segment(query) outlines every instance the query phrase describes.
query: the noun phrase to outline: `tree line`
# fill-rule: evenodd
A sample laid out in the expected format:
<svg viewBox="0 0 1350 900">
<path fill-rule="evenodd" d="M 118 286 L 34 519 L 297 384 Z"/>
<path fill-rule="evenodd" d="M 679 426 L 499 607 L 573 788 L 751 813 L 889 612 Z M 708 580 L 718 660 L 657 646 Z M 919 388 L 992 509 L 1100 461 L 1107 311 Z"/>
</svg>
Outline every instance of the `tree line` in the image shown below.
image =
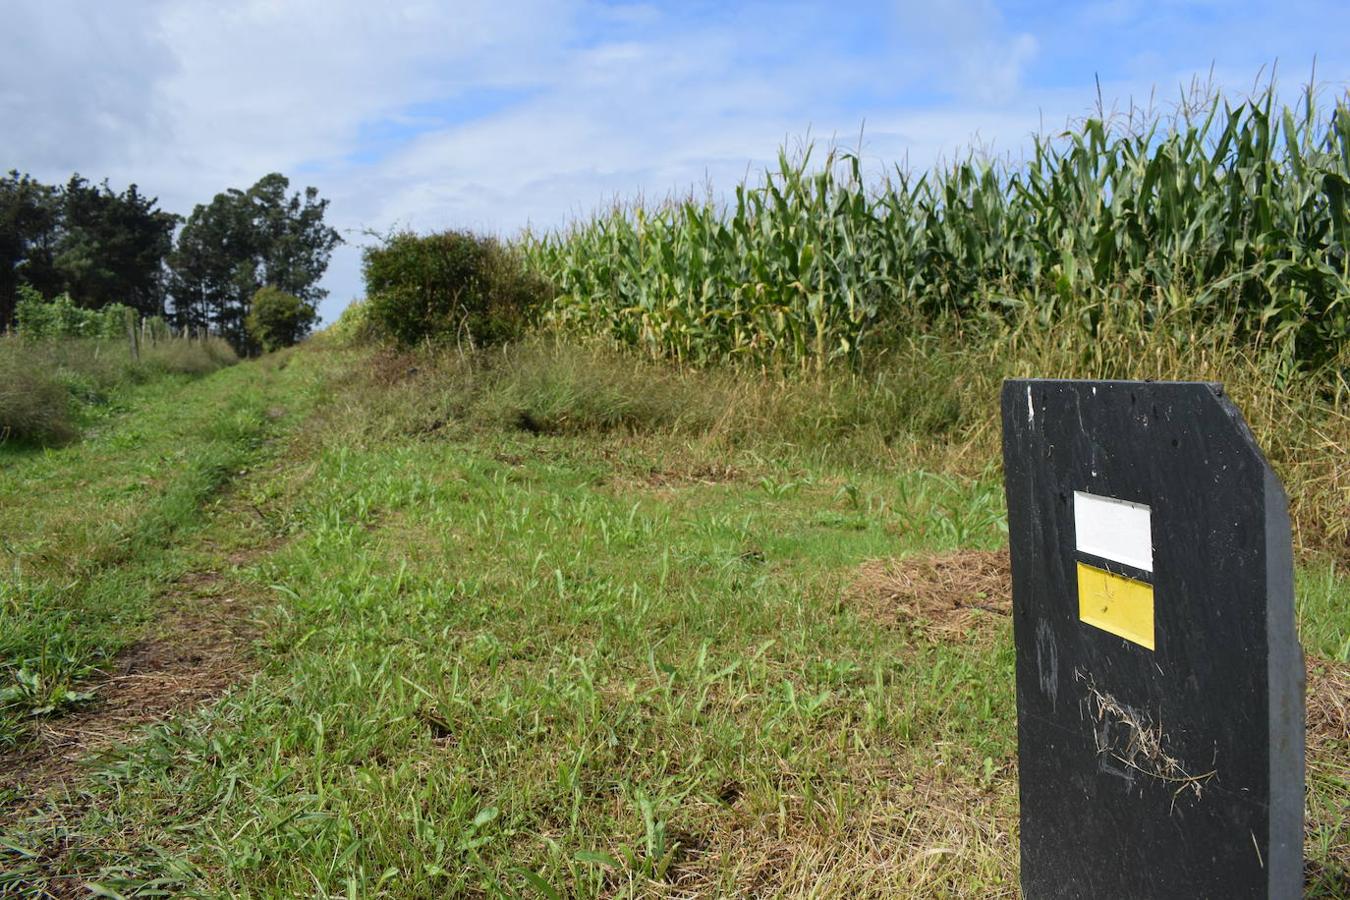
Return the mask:
<svg viewBox="0 0 1350 900">
<path fill-rule="evenodd" d="M 258 347 L 247 326 L 253 298 L 266 287 L 270 298 L 279 292 L 299 299 L 302 321 L 314 321 L 317 305 L 328 293 L 317 285 L 341 236 L 323 221 L 328 204 L 313 186 L 291 193 L 289 179 L 278 173 L 267 174 L 246 190 L 229 189 L 196 206 L 187 218 L 158 208 L 158 199 L 144 195 L 134 183 L 118 193 L 105 181 L 95 185 L 76 173 L 63 185 L 49 185 L 16 170 L 0 178 L 0 332 L 13 327 L 19 294 L 34 292 L 49 300 L 64 294 L 81 308 L 97 309 L 120 303 L 145 316 L 164 316 L 175 328 L 218 333 L 245 353 Z"/>
</svg>

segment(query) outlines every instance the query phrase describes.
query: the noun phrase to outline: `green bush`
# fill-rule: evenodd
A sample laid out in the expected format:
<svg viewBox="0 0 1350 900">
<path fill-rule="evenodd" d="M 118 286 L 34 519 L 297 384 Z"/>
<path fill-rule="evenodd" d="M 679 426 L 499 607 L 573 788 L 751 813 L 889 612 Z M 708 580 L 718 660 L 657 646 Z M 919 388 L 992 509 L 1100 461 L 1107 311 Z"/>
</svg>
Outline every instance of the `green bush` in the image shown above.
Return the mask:
<svg viewBox="0 0 1350 900">
<path fill-rule="evenodd" d="M 98 338 L 109 339 L 126 337 L 129 326 L 138 325 L 138 316 L 135 310 L 120 304 L 112 304 L 96 310 L 77 307 L 68 294 L 61 294 L 49 301 L 28 285 L 21 285 L 16 309 L 17 331 L 22 337 L 39 339 L 56 338 Z"/>
<path fill-rule="evenodd" d="M 363 265 L 371 325 L 378 335 L 406 348 L 427 342 L 479 346 L 497 345 L 521 335 L 541 305 L 552 298 L 548 283 L 527 271 L 515 250 L 494 239 L 459 230 L 420 236 L 405 231 L 364 252 Z"/>
<path fill-rule="evenodd" d="M 272 286 L 263 286 L 253 295 L 245 325 L 249 335 L 266 353 L 296 344 L 309 333 L 317 319 L 317 314 L 313 307 L 298 297 Z"/>
</svg>

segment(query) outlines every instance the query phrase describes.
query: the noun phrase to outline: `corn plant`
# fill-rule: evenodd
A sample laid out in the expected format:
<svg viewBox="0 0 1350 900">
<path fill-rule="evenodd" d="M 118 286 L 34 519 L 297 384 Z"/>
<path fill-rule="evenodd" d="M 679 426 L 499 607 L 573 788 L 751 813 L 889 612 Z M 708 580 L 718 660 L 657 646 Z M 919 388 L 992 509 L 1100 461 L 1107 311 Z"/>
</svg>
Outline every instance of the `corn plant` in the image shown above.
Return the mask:
<svg viewBox="0 0 1350 900">
<path fill-rule="evenodd" d="M 1026 161 L 988 160 L 975 155 L 918 177 L 899 169 L 869 185 L 857 156 L 833 149 L 817 164 L 810 149 L 794 158 L 780 151 L 777 166 L 756 183 L 743 182 L 725 202 L 690 198 L 655 206 L 623 205 L 562 231 L 524 239 L 527 258 L 559 290 L 550 317 L 561 328 L 604 335 L 656 355 L 694 364 L 727 359 L 816 370 L 838 360 L 855 365 L 890 337 L 942 321 L 986 323 L 1030 315 L 1045 323 L 1073 323 L 1095 338 L 1106 326 L 1148 330 L 1164 322 L 1225 322 L 1247 339 L 1268 347 L 1291 369 L 1317 367 L 1339 357 L 1350 334 L 1350 260 L 1346 200 L 1350 182 L 1350 108 L 1343 97 L 1323 114 L 1310 88 L 1296 109 L 1277 104 L 1273 89 L 1234 105 L 1216 93 L 1169 116 L 1089 119 L 1059 135 L 1036 138 Z"/>
</svg>

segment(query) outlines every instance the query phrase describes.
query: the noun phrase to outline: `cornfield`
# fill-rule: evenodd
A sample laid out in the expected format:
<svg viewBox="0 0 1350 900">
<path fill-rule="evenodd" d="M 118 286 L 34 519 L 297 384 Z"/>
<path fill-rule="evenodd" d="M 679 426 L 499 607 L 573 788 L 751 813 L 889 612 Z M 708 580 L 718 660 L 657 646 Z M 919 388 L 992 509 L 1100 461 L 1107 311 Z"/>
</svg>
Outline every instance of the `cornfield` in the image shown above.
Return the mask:
<svg viewBox="0 0 1350 900">
<path fill-rule="evenodd" d="M 686 199 L 657 206 L 623 205 L 560 232 L 525 237 L 526 258 L 558 288 L 549 317 L 560 328 L 607 336 L 655 355 L 694 364 L 727 359 L 816 370 L 840 361 L 856 366 L 891 338 L 942 322 L 998 325 L 1029 317 L 1046 324 L 1067 323 L 1095 337 L 1104 326 L 1149 329 L 1184 320 L 1188 328 L 1216 321 L 1271 352 L 1285 369 L 1306 371 L 1342 358 L 1350 331 L 1350 259 L 1346 199 L 1350 183 L 1350 106 L 1344 96 L 1326 113 L 1310 87 L 1294 108 L 1278 102 L 1273 88 L 1235 104 L 1214 92 L 1168 115 L 1090 118 L 1053 137 L 1037 137 L 1026 160 L 992 160 L 975 155 L 918 177 L 898 168 L 869 184 L 857 155 L 833 149 L 817 164 L 809 148 L 794 157 L 781 150 L 776 170 L 735 187 L 734 200 Z"/>
</svg>

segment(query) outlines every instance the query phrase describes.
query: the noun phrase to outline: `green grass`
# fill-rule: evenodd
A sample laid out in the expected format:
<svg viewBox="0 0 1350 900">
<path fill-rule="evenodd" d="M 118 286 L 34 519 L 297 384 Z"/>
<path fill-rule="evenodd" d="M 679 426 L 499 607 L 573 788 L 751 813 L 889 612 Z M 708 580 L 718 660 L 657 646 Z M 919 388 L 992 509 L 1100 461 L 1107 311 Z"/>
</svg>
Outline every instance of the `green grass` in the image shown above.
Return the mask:
<svg viewBox="0 0 1350 900">
<path fill-rule="evenodd" d="M 110 754 L 75 788 L 77 815 L 59 797 L 0 836 L 0 886 L 36 891 L 53 872 L 71 874 L 112 896 L 670 896 L 746 893 L 830 896 L 1014 896 L 1017 864 L 1013 657 L 1007 620 L 992 616 L 962 640 L 950 640 L 912 621 L 876 620 L 847 590 L 865 559 L 1005 545 L 999 476 L 954 479 L 801 442 L 802 430 L 741 431 L 724 443 L 670 421 L 534 434 L 463 401 L 433 396 L 445 373 L 373 382 L 350 371 L 371 364 L 366 353 L 301 351 L 284 370 L 241 366 L 176 391 L 151 396 L 81 446 L 12 461 L 4 498 L 44 477 L 58 489 L 23 518 L 30 539 L 17 567 L 47 579 L 102 558 L 89 583 L 213 565 L 263 517 L 284 541 L 267 547 L 236 574 L 262 596 L 256 677 L 199 712 L 174 718 Z M 63 621 L 28 612 L 28 642 L 41 643 L 40 623 L 107 658 L 153 613 L 154 592 L 52 594 L 52 606 L 81 611 Z M 1343 744 L 1312 767 L 1310 859 L 1328 873 L 1312 895 L 1333 896 L 1350 843 Z M 1345 660 L 1348 586 L 1341 569 L 1319 556 L 1300 568 L 1300 624 L 1309 653 Z M 192 473 L 232 452 L 270 455 L 230 487 L 249 502 L 201 507 L 210 489 Z M 186 460 L 182 507 L 169 499 L 177 482 L 143 488 L 137 469 L 172 453 Z M 234 427 L 274 401 L 292 405 L 267 451 Z M 124 524 L 84 525 L 91 498 L 125 496 Z M 60 544 L 64 561 L 47 562 L 38 548 Z"/>
<path fill-rule="evenodd" d="M 1347 578 L 1344 565 L 1332 561 L 1320 560 L 1300 568 L 1297 586 L 1297 606 L 1301 640 L 1307 650 L 1321 657 L 1345 663 L 1350 661 L 1350 612 L 1347 608 Z"/>
<path fill-rule="evenodd" d="M 40 451 L 11 446 L 0 447 L 0 714 L 0 749 L 23 740 L 28 720 L 89 699 L 75 684 L 103 668 L 155 612 L 153 587 L 165 578 L 164 557 L 178 532 L 194 526 L 211 495 L 254 459 L 265 432 L 268 376 L 257 367 L 225 372 L 211 382 L 155 384 L 130 391 L 85 441 L 63 449 Z"/>
<path fill-rule="evenodd" d="M 693 446 L 710 460 L 746 449 L 769 459 L 781 455 L 870 469 L 924 470 L 957 479 L 990 479 L 1001 456 L 998 399 L 1003 379 L 1013 377 L 1218 381 L 1235 400 L 1289 492 L 1296 543 L 1302 548 L 1350 560 L 1350 383 L 1291 378 L 1277 387 L 1271 380 L 1268 363 L 1221 328 L 1140 333 L 1123 330 L 1100 346 L 1068 323 L 1042 324 L 1027 321 L 991 343 L 946 328 L 899 343 L 865 372 L 834 371 L 813 377 L 777 377 L 749 367 L 689 368 L 651 361 L 594 340 L 577 344 L 546 333 L 514 346 L 471 354 L 397 354 L 386 351 L 357 363 L 386 399 L 377 415 L 364 415 L 366 435 L 392 438 L 462 435 L 466 429 L 504 428 L 544 434 L 654 436 L 660 448 Z"/>
</svg>

